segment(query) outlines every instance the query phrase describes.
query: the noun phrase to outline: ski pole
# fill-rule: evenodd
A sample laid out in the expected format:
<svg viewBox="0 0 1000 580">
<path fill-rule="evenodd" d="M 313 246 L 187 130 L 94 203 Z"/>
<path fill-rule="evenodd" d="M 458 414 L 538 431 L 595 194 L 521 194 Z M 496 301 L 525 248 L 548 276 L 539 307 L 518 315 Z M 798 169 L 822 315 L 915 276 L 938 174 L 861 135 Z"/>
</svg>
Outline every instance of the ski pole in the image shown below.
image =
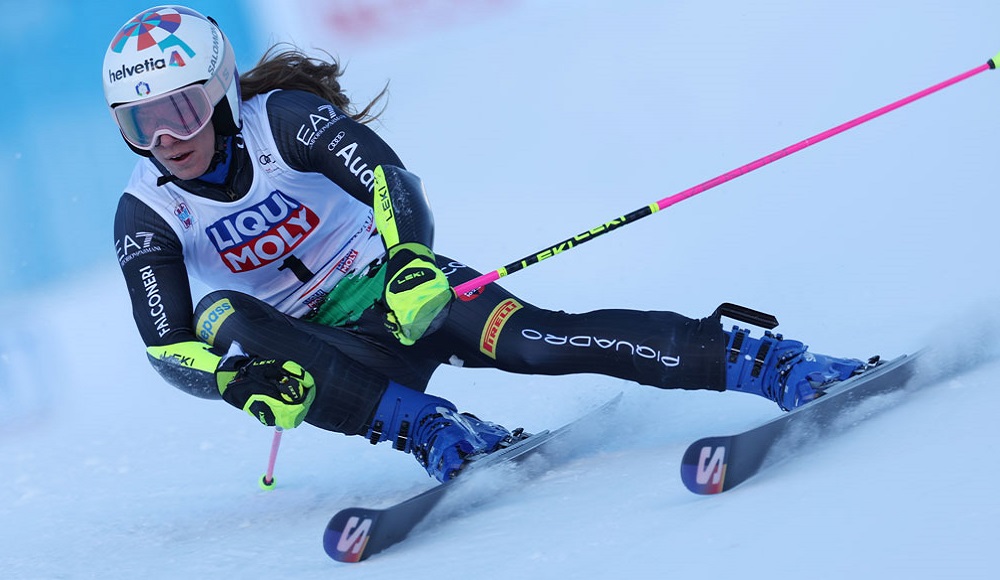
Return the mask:
<svg viewBox="0 0 1000 580">
<path fill-rule="evenodd" d="M 273 436 L 272 441 L 268 465 L 265 473 L 261 478 L 259 482 L 261 489 L 268 491 L 273 489 L 275 484 L 275 480 L 273 476 L 276 459 L 280 444 L 283 429 L 276 426 Z"/>
<path fill-rule="evenodd" d="M 995 68 L 1000 61 L 1000 52 L 986 63 L 982 65 L 849 121 L 739 167 L 700 184 L 650 204 L 597 226 L 498 269 L 456 286 L 452 289 L 461 300 L 468 301 L 478 296 L 481 287 L 536 263 L 571 249 L 576 246 L 652 214 L 767 165 L 885 114 L 985 71 Z"/>
</svg>

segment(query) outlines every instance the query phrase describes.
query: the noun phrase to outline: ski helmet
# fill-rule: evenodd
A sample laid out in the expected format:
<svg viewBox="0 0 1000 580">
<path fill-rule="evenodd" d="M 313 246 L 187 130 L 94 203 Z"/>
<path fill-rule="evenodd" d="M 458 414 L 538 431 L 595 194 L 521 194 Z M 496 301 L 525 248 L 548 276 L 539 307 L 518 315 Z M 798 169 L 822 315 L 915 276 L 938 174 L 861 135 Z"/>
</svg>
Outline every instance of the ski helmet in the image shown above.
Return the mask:
<svg viewBox="0 0 1000 580">
<path fill-rule="evenodd" d="M 234 136 L 240 129 L 240 93 L 234 53 L 231 45 L 214 20 L 186 7 L 171 5 L 154 7 L 140 12 L 126 23 L 113 38 L 105 54 L 103 87 L 107 104 L 128 145 L 137 153 L 148 156 L 159 135 L 168 134 L 179 139 L 191 138 L 212 120 L 217 134 Z"/>
</svg>

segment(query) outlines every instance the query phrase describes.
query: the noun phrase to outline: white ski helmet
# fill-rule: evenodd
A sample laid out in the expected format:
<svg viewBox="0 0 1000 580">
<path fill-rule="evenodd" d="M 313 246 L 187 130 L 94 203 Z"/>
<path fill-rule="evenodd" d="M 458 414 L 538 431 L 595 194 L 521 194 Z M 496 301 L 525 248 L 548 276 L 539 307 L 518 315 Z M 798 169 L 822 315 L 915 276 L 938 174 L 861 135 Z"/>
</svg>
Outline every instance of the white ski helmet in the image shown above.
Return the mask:
<svg viewBox="0 0 1000 580">
<path fill-rule="evenodd" d="M 234 136 L 240 129 L 240 92 L 234 52 L 228 40 L 214 21 L 187 7 L 170 5 L 154 7 L 141 12 L 127 22 L 114 37 L 105 54 L 103 87 L 107 104 L 126 141 L 134 151 L 147 157 L 159 134 L 169 134 L 180 139 L 191 138 L 212 120 L 217 134 Z"/>
</svg>

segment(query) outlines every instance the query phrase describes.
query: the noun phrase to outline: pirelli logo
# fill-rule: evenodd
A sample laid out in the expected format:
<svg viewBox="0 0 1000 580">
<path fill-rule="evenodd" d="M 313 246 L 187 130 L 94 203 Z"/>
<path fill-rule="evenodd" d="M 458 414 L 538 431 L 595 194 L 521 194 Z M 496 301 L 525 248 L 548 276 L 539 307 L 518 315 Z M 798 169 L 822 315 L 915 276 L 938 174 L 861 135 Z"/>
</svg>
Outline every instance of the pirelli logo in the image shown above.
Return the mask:
<svg viewBox="0 0 1000 580">
<path fill-rule="evenodd" d="M 480 347 L 481 352 L 496 360 L 496 347 L 499 335 L 511 315 L 523 307 L 520 303 L 513 299 L 507 299 L 499 304 L 491 313 L 483 330 L 481 338 Z"/>
</svg>

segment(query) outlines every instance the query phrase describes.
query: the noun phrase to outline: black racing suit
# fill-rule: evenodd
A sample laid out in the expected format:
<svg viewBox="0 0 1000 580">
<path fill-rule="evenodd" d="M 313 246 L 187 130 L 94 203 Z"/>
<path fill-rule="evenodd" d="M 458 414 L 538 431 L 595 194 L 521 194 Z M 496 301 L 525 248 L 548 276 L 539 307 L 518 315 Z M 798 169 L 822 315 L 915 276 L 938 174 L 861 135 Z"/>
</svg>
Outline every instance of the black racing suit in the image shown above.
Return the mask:
<svg viewBox="0 0 1000 580">
<path fill-rule="evenodd" d="M 119 258 L 133 305 L 134 318 L 146 347 L 165 347 L 199 341 L 194 322 L 225 297 L 235 308 L 209 350 L 199 353 L 149 355 L 155 367 L 170 383 L 200 397 L 219 398 L 210 367 L 235 339 L 251 354 L 297 361 L 316 378 L 317 396 L 305 420 L 315 426 L 347 434 L 362 434 L 390 380 L 423 391 L 435 369 L 442 363 L 477 368 L 490 367 L 516 373 L 558 375 L 573 373 L 598 373 L 663 388 L 724 390 L 724 335 L 717 315 L 694 320 L 666 311 L 603 310 L 574 314 L 538 308 L 491 283 L 472 301 L 455 300 L 442 327 L 413 346 L 403 346 L 384 328 L 384 306 L 377 301 L 347 326 L 331 327 L 288 316 L 252 296 L 224 289 L 215 289 L 194 307 L 181 242 L 163 218 L 135 196 L 124 192 L 115 219 L 116 244 L 131 231 L 155 233 L 159 251 Z M 315 108 L 319 97 L 296 91 L 280 91 L 269 98 L 266 111 L 279 153 L 295 170 L 322 174 L 371 207 L 372 195 L 335 156 L 321 154 L 334 138 L 357 142 L 359 154 L 374 165 L 404 166 L 391 148 L 366 126 L 345 117 L 337 121 L 337 131 L 328 131 L 308 147 L 295 137 L 302 118 Z M 249 151 L 233 146 L 228 176 L 220 186 L 200 179 L 173 182 L 189 193 L 224 202 L 244 196 L 257 168 L 251 161 Z M 436 262 L 454 286 L 478 276 L 480 272 L 438 253 Z M 150 279 L 155 280 L 156 305 L 151 300 Z M 200 363 L 187 358 L 210 357 Z"/>
</svg>

